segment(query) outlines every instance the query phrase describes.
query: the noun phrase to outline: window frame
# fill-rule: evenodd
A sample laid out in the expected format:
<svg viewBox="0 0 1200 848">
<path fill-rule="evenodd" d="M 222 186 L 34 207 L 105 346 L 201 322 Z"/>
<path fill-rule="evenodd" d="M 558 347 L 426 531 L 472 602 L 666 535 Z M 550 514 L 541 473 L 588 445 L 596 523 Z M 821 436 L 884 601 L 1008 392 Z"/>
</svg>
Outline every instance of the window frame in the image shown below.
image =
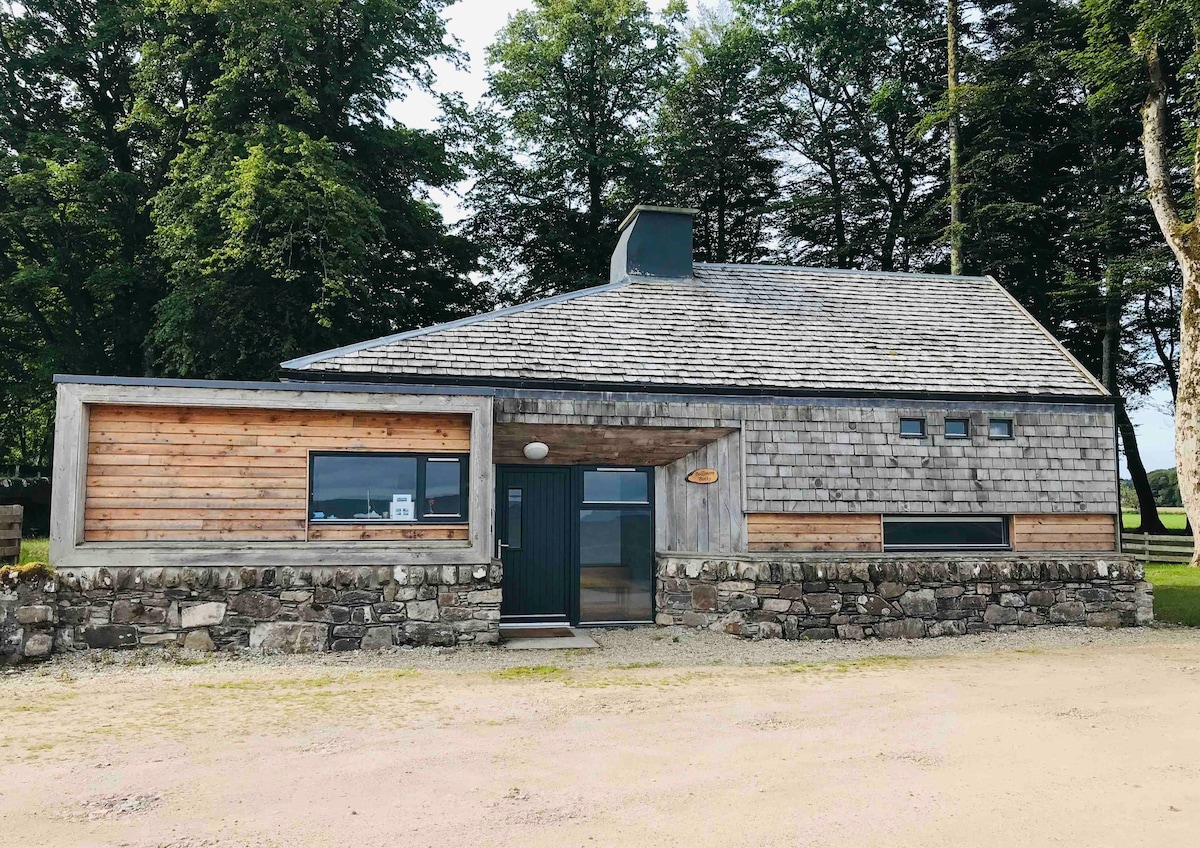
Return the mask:
<svg viewBox="0 0 1200 848">
<path fill-rule="evenodd" d="M 1002 441 L 1015 439 L 1015 424 L 1014 419 L 1001 417 L 989 417 L 988 426 L 988 435 L 989 439 Z M 995 435 L 992 431 L 992 426 L 997 423 L 1005 423 L 1007 426 L 1007 435 Z"/>
<path fill-rule="evenodd" d="M 946 417 L 943 422 L 943 437 L 947 439 L 971 439 L 971 419 L 967 417 Z M 961 422 L 964 426 L 964 432 L 960 434 L 955 433 L 951 433 L 946 429 L 950 422 Z"/>
<path fill-rule="evenodd" d="M 312 525 L 371 525 L 411 526 L 422 524 L 469 524 L 469 493 L 470 464 L 468 453 L 433 453 L 429 452 L 357 450 L 345 451 L 309 450 L 308 462 L 307 503 L 306 521 Z M 411 520 L 386 519 L 324 518 L 312 518 L 315 480 L 315 464 L 318 459 L 326 457 L 346 457 L 361 456 L 376 458 L 391 458 L 414 459 L 418 462 L 414 498 L 415 518 Z M 437 461 L 457 460 L 459 464 L 459 477 L 461 510 L 459 514 L 426 513 L 423 508 L 427 474 L 427 464 L 430 459 Z"/>
<path fill-rule="evenodd" d="M 884 552 L 895 551 L 1007 550 L 1012 550 L 1011 516 L 991 514 L 983 515 L 942 515 L 920 514 L 912 515 L 894 514 L 883 515 L 881 520 L 882 546 Z M 998 544 L 892 543 L 887 543 L 887 526 L 889 522 L 898 522 L 940 524 L 979 522 L 992 521 L 999 523 L 1002 531 L 1003 542 Z"/>
<path fill-rule="evenodd" d="M 652 504 L 654 480 L 653 471 L 644 466 L 592 466 L 581 468 L 580 497 L 580 507 L 612 508 L 629 507 L 645 507 Z M 630 501 L 620 500 L 587 500 L 585 496 L 587 483 L 587 474 L 595 472 L 622 473 L 630 474 L 636 473 L 645 475 L 647 488 L 645 500 Z"/>
<path fill-rule="evenodd" d="M 926 438 L 928 434 L 927 419 L 923 417 L 904 416 L 899 419 L 899 434 L 901 438 L 922 439 Z M 905 422 L 914 422 L 920 422 L 920 433 L 905 433 L 904 428 Z"/>
</svg>

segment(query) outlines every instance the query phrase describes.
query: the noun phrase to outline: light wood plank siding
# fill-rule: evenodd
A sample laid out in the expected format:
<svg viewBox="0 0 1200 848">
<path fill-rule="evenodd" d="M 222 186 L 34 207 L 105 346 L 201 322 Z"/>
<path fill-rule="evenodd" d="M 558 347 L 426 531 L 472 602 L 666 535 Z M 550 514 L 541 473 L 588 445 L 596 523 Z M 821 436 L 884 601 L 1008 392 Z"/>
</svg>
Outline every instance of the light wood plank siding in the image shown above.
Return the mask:
<svg viewBox="0 0 1200 848">
<path fill-rule="evenodd" d="M 754 513 L 747 516 L 750 551 L 852 551 L 877 552 L 882 550 L 882 532 L 881 515 L 875 514 Z"/>
<path fill-rule="evenodd" d="M 315 541 L 345 541 L 362 540 L 385 541 L 422 540 L 464 540 L 468 538 L 468 527 L 462 524 L 454 525 L 440 525 L 428 524 L 405 526 L 390 525 L 382 526 L 375 526 L 360 524 L 337 525 L 312 525 L 309 529 L 309 539 Z"/>
<path fill-rule="evenodd" d="M 93 404 L 89 414 L 84 535 L 85 541 L 300 541 L 306 538 L 308 451 L 364 450 L 465 453 L 470 449 L 470 416 L 457 414 L 389 413 L 298 410 L 264 410 Z M 371 527 L 359 525 L 331 525 L 307 530 L 309 539 L 467 539 L 467 526 L 441 525 Z"/>
<path fill-rule="evenodd" d="M 1115 516 L 1111 514 L 1056 513 L 1052 514 L 1021 514 L 1013 516 L 1012 527 L 1012 547 L 1014 551 L 1116 551 L 1116 529 Z"/>
<path fill-rule="evenodd" d="M 656 547 L 661 551 L 720 553 L 747 552 L 746 518 L 743 511 L 740 432 L 735 431 L 669 464 L 656 469 Z M 689 483 L 686 476 L 699 468 L 711 468 L 718 472 L 717 482 L 710 484 Z"/>
</svg>

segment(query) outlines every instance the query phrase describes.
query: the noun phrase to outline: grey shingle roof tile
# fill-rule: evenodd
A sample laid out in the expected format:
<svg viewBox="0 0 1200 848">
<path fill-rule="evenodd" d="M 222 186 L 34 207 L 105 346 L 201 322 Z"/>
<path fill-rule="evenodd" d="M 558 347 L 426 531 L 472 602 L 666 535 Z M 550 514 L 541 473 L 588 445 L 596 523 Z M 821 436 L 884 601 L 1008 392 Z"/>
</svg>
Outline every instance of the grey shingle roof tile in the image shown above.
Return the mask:
<svg viewBox="0 0 1200 848">
<path fill-rule="evenodd" d="M 692 280 L 639 279 L 285 362 L 284 368 L 345 374 L 416 375 L 488 379 L 827 391 L 873 391 L 1072 395 L 1103 395 L 1103 390 L 997 283 L 989 278 L 859 272 L 755 265 L 697 265 Z"/>
</svg>

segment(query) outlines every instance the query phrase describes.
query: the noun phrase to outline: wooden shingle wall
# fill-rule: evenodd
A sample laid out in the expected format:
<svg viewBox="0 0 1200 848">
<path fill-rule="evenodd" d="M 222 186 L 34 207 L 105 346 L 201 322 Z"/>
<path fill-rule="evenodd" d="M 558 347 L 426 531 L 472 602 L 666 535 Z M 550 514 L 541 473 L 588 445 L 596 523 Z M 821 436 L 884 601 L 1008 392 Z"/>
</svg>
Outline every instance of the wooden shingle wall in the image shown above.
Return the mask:
<svg viewBox="0 0 1200 848">
<path fill-rule="evenodd" d="M 94 404 L 89 411 L 84 537 L 85 541 L 295 541 L 325 539 L 465 539 L 466 525 L 307 527 L 308 451 L 362 450 L 464 453 L 470 450 L 470 416 L 457 414 L 389 413 L 298 410 L 206 408 Z"/>
</svg>

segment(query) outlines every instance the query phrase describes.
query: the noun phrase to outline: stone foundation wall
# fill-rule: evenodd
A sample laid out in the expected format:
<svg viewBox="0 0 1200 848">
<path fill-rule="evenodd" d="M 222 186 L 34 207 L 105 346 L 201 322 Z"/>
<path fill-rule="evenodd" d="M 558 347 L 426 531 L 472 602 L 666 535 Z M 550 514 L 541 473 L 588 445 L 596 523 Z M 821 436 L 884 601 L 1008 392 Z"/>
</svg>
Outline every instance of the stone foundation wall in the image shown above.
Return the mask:
<svg viewBox="0 0 1200 848">
<path fill-rule="evenodd" d="M 378 649 L 396 645 L 452 645 L 499 642 L 501 565 L 495 562 L 489 566 L 435 566 L 323 568 L 105 568 L 66 570 L 57 573 L 57 648 L 64 649 L 170 646 L 209 650 L 238 646 L 272 651 L 303 652 Z"/>
<path fill-rule="evenodd" d="M 987 557 L 953 556 L 849 557 L 785 554 L 777 556 L 705 558 L 659 555 L 657 566 L 656 595 L 657 623 L 707 628 L 752 638 L 820 639 L 911 638 L 1016 630 L 1024 627 L 1062 625 L 1112 627 L 1146 625 L 1154 618 L 1152 589 L 1139 562 L 1123 556 Z"/>
<path fill-rule="evenodd" d="M 32 660 L 40 660 L 49 657 L 53 649 L 57 612 L 54 579 L 48 578 L 19 582 L 0 579 L 0 663 L 11 665 Z"/>
</svg>

